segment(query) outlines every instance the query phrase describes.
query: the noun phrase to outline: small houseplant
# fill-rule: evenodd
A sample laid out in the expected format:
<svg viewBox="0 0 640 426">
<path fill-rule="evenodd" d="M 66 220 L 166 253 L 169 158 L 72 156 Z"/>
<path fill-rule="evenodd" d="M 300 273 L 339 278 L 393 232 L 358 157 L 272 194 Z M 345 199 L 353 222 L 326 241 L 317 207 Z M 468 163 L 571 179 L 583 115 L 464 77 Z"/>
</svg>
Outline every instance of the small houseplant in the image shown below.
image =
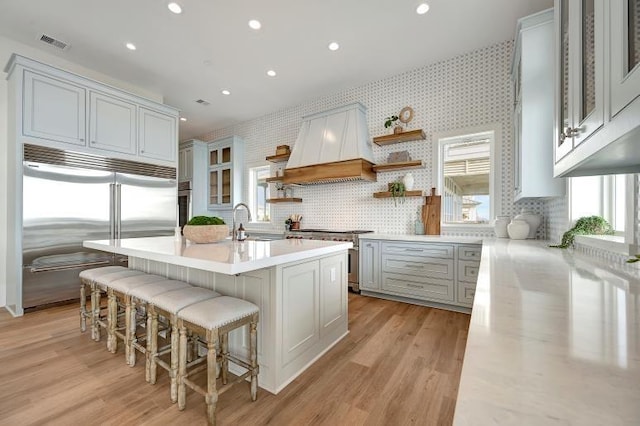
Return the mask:
<svg viewBox="0 0 640 426">
<path fill-rule="evenodd" d="M 229 235 L 229 229 L 224 220 L 218 217 L 199 216 L 195 216 L 184 226 L 183 233 L 187 239 L 195 243 L 210 243 L 223 240 Z"/>
<path fill-rule="evenodd" d="M 394 134 L 402 133 L 403 130 L 401 125 L 398 123 L 399 117 L 400 116 L 394 115 L 391 116 L 386 118 L 385 121 L 384 126 L 385 128 L 389 128 L 395 125 L 394 130 L 393 129 Z"/>
<path fill-rule="evenodd" d="M 388 184 L 388 188 L 391 195 L 394 200 L 394 206 L 397 206 L 397 201 L 399 198 L 402 204 L 405 200 L 406 189 L 405 191 L 405 186 L 403 182 L 399 182 L 395 181 L 397 182 L 392 182 Z"/>
<path fill-rule="evenodd" d="M 609 235 L 613 234 L 613 230 L 610 224 L 603 218 L 599 216 L 588 216 L 579 218 L 573 228 L 564 233 L 560 244 L 556 245 L 552 245 L 549 247 L 564 248 L 573 247 L 575 238 L 578 235 Z"/>
</svg>

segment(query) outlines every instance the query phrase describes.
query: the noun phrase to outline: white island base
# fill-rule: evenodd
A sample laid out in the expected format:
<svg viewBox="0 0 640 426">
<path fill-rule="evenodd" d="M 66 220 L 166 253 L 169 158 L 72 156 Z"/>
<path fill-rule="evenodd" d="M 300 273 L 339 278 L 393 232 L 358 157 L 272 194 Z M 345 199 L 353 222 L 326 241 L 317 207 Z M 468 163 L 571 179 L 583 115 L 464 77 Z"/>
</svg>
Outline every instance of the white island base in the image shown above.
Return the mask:
<svg viewBox="0 0 640 426">
<path fill-rule="evenodd" d="M 298 247 L 300 260 L 290 260 L 291 254 L 287 254 L 287 262 L 233 275 L 215 272 L 218 261 L 212 261 L 210 271 L 183 265 L 191 263 L 182 245 L 181 254 L 157 253 L 163 249 L 151 249 L 147 255 L 144 250 L 128 250 L 127 245 L 134 244 L 136 239 L 110 241 L 86 241 L 85 246 L 121 254 L 129 255 L 129 268 L 184 281 L 193 285 L 214 290 L 224 295 L 241 298 L 257 305 L 260 310 L 258 333 L 259 386 L 275 395 L 292 381 L 347 334 L 347 245 L 327 242 L 317 242 Z M 243 328 L 231 333 L 229 339 L 231 353 L 248 358 L 249 332 Z M 284 240 L 271 242 L 251 242 L 248 252 L 255 248 L 271 253 L 271 257 L 287 244 Z M 232 250 L 236 245 L 247 243 L 226 242 Z M 199 251 L 211 245 L 199 245 Z M 234 373 L 244 372 L 238 366 Z"/>
</svg>

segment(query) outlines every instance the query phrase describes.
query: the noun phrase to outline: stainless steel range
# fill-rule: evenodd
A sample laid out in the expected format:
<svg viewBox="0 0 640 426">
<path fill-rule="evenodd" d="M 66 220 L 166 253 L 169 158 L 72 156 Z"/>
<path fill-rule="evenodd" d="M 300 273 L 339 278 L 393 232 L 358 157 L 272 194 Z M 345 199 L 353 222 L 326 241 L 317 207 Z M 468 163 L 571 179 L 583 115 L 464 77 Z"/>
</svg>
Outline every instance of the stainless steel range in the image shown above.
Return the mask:
<svg viewBox="0 0 640 426">
<path fill-rule="evenodd" d="M 310 239 L 334 241 L 344 241 L 353 243 L 353 248 L 349 249 L 348 258 L 348 283 L 354 292 L 359 292 L 359 271 L 359 239 L 357 235 L 374 232 L 369 230 L 352 230 L 340 231 L 320 229 L 302 229 L 298 230 L 285 231 L 285 239 Z"/>
</svg>

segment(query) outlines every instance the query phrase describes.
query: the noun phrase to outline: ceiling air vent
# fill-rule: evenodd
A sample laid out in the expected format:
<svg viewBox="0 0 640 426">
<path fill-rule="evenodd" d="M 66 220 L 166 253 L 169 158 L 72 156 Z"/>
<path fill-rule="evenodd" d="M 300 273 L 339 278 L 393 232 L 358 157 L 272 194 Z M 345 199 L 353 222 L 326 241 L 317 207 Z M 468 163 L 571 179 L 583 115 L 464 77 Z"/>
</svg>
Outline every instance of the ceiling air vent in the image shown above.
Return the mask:
<svg viewBox="0 0 640 426">
<path fill-rule="evenodd" d="M 210 105 L 210 102 L 203 99 L 199 99 L 195 101 L 195 102 L 200 104 L 204 106 L 206 106 Z"/>
<path fill-rule="evenodd" d="M 68 50 L 70 46 L 70 44 L 63 42 L 45 34 L 42 34 L 39 38 L 39 40 L 45 43 L 62 50 Z"/>
</svg>

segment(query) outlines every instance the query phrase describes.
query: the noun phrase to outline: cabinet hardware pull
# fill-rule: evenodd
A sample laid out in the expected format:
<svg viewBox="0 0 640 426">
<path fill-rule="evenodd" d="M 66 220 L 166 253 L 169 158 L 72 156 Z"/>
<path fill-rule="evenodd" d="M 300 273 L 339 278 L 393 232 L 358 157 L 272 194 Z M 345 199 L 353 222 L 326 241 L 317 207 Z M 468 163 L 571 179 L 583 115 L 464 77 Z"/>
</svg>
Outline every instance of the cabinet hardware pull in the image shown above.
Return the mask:
<svg viewBox="0 0 640 426">
<path fill-rule="evenodd" d="M 417 268 L 422 269 L 425 267 L 422 265 L 417 265 L 405 264 L 405 267 L 410 268 Z"/>
<path fill-rule="evenodd" d="M 404 249 L 407 251 L 418 252 L 420 252 L 425 251 L 423 249 L 409 248 Z"/>
<path fill-rule="evenodd" d="M 84 138 L 82 138 L 78 139 L 82 142 L 84 142 Z"/>
<path fill-rule="evenodd" d="M 409 287 L 418 288 L 423 289 L 424 287 L 425 286 L 412 284 L 410 283 L 405 284 Z"/>
</svg>

